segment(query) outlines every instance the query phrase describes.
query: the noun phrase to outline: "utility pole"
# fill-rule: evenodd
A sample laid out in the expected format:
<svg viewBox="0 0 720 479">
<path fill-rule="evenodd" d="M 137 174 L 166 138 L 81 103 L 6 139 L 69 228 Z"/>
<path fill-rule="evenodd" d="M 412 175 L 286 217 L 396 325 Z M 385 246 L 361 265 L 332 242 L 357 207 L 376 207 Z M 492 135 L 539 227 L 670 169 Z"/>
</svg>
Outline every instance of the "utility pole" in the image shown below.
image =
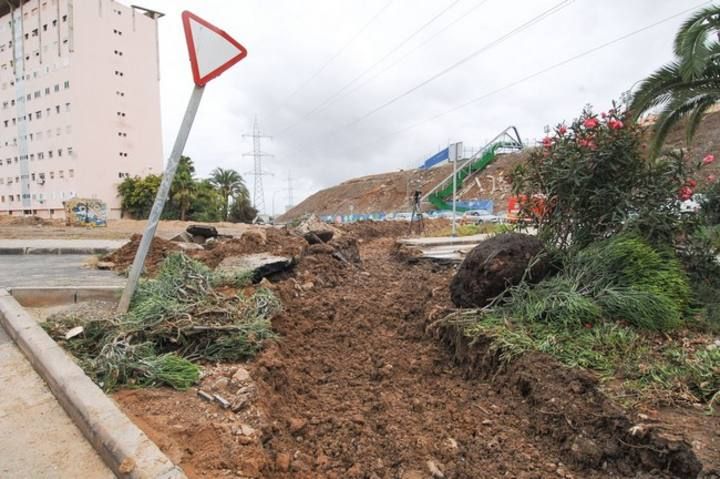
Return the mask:
<svg viewBox="0 0 720 479">
<path fill-rule="evenodd" d="M 288 175 L 287 180 L 288 184 L 287 188 L 288 192 L 288 199 L 287 210 L 289 210 L 293 205 L 293 194 L 292 179 L 290 171 L 288 171 Z"/>
<path fill-rule="evenodd" d="M 254 161 L 254 167 L 253 171 L 244 174 L 254 176 L 253 203 L 253 207 L 259 212 L 265 212 L 265 201 L 262 176 L 273 174 L 265 171 L 264 172 L 262 163 L 263 157 L 272 157 L 273 155 L 262 152 L 261 141 L 264 138 L 272 139 L 270 136 L 262 134 L 259 128 L 257 117 L 254 117 L 252 134 L 243 134 L 242 138 L 252 138 L 253 148 L 252 152 L 243 154 L 244 157 L 251 156 Z"/>
</svg>

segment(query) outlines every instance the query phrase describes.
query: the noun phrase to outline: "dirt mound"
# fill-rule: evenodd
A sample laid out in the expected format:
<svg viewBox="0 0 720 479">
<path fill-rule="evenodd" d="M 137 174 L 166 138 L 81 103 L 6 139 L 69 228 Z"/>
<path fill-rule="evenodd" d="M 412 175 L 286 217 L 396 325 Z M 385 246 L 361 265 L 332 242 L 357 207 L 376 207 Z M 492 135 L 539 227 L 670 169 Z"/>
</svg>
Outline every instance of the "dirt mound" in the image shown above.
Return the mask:
<svg viewBox="0 0 720 479">
<path fill-rule="evenodd" d="M 363 268 L 334 258 L 332 245 L 322 245 L 323 251 L 302 255 L 293 274 L 268 285 L 281 299 L 285 309 L 272 320 L 280 338 L 246 366 L 257 388 L 255 422 L 248 423 L 257 430 L 258 443 L 246 444 L 243 436 L 232 433 L 236 419 L 214 404 L 204 403 L 192 393 L 133 391 L 116 397 L 126 411 L 129 400 L 134 420 L 174 459 L 178 457 L 189 477 L 259 477 L 273 479 L 416 478 L 438 477 L 457 478 L 624 478 L 643 479 L 691 476 L 696 467 L 683 442 L 655 439 L 638 429 L 636 437 L 627 434 L 633 423 L 596 391 L 592 377 L 563 370 L 543 357 L 530 357 L 506 374 L 498 367 L 497 358 L 480 345 L 470 345 L 465 337 L 450 343 L 461 367 L 454 365 L 445 345 L 428 335 L 425 326 L 452 308 L 448 286 L 453 269 L 425 263 L 409 266 L 392 260 L 392 237 L 359 243 Z"/>
<path fill-rule="evenodd" d="M 542 242 L 533 236 L 516 233 L 507 233 L 494 236 L 482 242 L 467 254 L 450 285 L 451 296 L 454 304 L 459 307 L 482 307 L 486 305 L 509 286 L 519 283 L 523 278 L 531 260 L 537 257 L 537 261 L 526 279 L 536 281 L 543 278 L 550 270 L 547 258 L 537 256 L 544 250 Z"/>
<path fill-rule="evenodd" d="M 4 224 L 14 226 L 39 226 L 61 224 L 61 220 L 46 219 L 36 216 L 21 216 L 17 217 L 13 216 L 5 216 L 1 223 Z"/>
<path fill-rule="evenodd" d="M 130 241 L 118 249 L 102 258 L 102 261 L 114 263 L 114 271 L 124 272 L 128 270 L 134 261 L 135 255 L 142 239 L 142 235 L 138 234 L 131 235 Z M 145 261 L 145 270 L 148 275 L 154 275 L 162 262 L 170 253 L 182 250 L 177 244 L 157 237 L 152 240 L 151 246 Z"/>
<path fill-rule="evenodd" d="M 274 255 L 295 257 L 302 254 L 307 244 L 303 238 L 290 234 L 286 229 L 266 228 L 266 229 L 244 233 L 240 238 L 236 238 L 226 241 L 218 242 L 211 250 L 194 252 L 191 255 L 212 268 L 216 267 L 225 257 L 266 252 Z"/>
<path fill-rule="evenodd" d="M 540 353 L 526 354 L 507 366 L 500 362 L 497 351 L 490 349 L 490 340 L 486 338 L 472 341 L 453 325 L 442 325 L 437 333 L 453 352 L 455 362 L 463 367 L 470 378 L 491 378 L 499 391 L 513 394 L 523 399 L 519 404 L 520 412 L 526 412 L 528 420 L 527 428 L 532 437 L 558 448 L 568 463 L 582 469 L 615 471 L 622 477 L 632 477 L 637 470 L 649 471 L 652 477 L 668 477 L 695 478 L 703 468 L 689 444 L 680 437 L 662 433 L 659 429 L 634 421 L 599 390 L 596 378 L 583 370 L 566 368 L 548 356 Z"/>
</svg>

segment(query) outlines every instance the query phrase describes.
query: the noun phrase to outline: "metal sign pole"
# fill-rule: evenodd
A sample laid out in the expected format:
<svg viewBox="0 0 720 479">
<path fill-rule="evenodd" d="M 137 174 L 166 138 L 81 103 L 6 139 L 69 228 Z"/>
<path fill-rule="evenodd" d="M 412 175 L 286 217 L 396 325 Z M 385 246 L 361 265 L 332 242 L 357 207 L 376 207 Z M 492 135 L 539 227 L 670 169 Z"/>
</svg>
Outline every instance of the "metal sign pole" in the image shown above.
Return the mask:
<svg viewBox="0 0 720 479">
<path fill-rule="evenodd" d="M 127 312 L 133 295 L 137 286 L 138 281 L 144 267 L 144 262 L 153 239 L 179 163 L 180 158 L 183 152 L 204 91 L 204 86 L 195 85 L 171 153 L 157 194 L 143 235 L 128 276 L 128 280 L 118 305 L 117 312 L 122 314 Z"/>
</svg>

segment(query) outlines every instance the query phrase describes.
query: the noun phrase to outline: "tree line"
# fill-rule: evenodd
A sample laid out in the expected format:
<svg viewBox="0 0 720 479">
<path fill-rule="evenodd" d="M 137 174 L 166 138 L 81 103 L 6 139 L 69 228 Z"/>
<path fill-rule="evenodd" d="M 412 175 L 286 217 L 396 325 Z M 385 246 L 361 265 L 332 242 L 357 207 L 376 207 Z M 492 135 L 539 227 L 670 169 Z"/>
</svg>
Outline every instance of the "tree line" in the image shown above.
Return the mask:
<svg viewBox="0 0 720 479">
<path fill-rule="evenodd" d="M 250 222 L 257 216 L 257 210 L 251 206 L 248 190 L 242 177 L 237 171 L 231 169 L 215 168 L 211 173 L 209 178 L 196 178 L 194 165 L 192 159 L 183 155 L 179 162 L 175 177 L 171 186 L 169 197 L 162 214 L 162 219 L 171 220 L 210 222 L 224 221 L 239 222 Z M 148 218 L 162 179 L 161 175 L 152 174 L 144 177 L 127 177 L 118 186 L 118 193 L 121 198 L 121 205 L 123 216 L 138 219 Z"/>
</svg>

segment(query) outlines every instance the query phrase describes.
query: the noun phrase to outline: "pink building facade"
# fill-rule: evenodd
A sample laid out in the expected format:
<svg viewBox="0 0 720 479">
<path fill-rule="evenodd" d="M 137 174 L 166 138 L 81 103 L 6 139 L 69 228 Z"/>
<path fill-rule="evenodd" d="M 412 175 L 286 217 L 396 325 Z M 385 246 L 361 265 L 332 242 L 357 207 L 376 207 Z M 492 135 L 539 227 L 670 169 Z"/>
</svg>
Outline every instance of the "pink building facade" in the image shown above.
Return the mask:
<svg viewBox="0 0 720 479">
<path fill-rule="evenodd" d="M 63 217 L 63 202 L 74 197 L 99 199 L 107 203 L 109 218 L 120 218 L 120 199 L 117 194 L 117 185 L 126 177 L 161 173 L 163 164 L 159 87 L 158 39 L 157 21 L 161 15 L 135 7 L 128 7 L 113 0 L 11 0 L 0 7 L 0 214 Z"/>
</svg>

